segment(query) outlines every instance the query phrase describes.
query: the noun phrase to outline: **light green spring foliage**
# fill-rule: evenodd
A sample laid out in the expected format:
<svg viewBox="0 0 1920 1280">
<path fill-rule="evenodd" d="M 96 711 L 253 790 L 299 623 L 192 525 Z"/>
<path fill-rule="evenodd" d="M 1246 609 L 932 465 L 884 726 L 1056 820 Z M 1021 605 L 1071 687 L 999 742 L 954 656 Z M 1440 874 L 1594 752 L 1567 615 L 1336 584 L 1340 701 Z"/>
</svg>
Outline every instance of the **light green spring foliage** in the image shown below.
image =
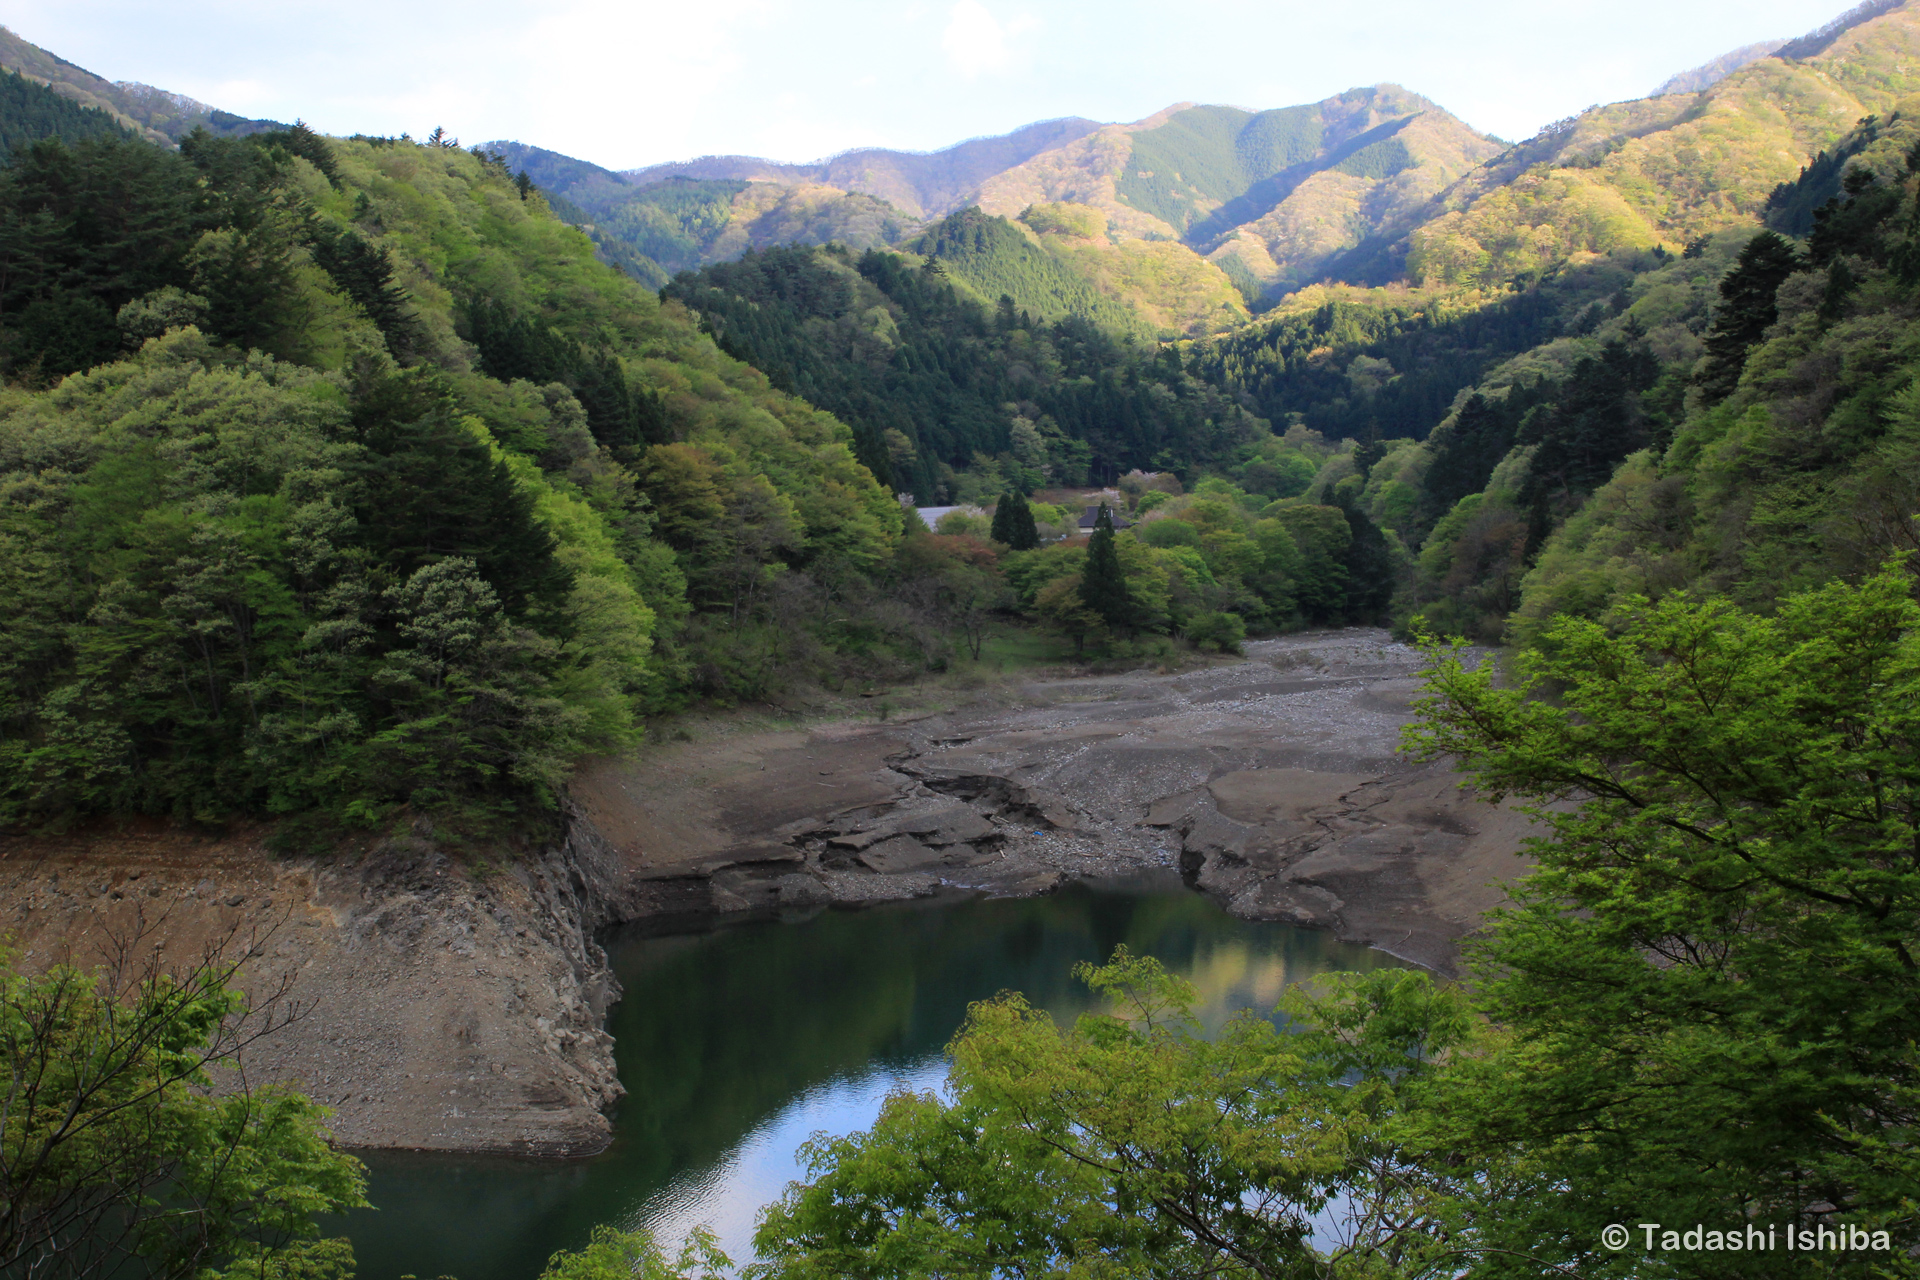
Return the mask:
<svg viewBox="0 0 1920 1280">
<path fill-rule="evenodd" d="M 1078 970 L 1113 1011 L 1082 1016 L 1068 1030 L 1015 994 L 976 1004 L 953 1044 L 948 1096 L 896 1094 L 867 1133 L 817 1141 L 806 1148 L 811 1182 L 793 1187 L 762 1219 L 752 1277 L 1019 1275 L 1035 1277 L 1241 1277 L 1318 1274 L 1369 1275 L 1396 1258 L 1402 1275 L 1445 1274 L 1448 1254 L 1433 1180 L 1403 1164 L 1385 1136 L 1388 1121 L 1434 1061 L 1473 1034 L 1460 997 L 1404 970 L 1334 979 L 1320 999 L 1298 998 L 1289 1012 L 1317 1026 L 1294 1035 L 1255 1015 L 1242 1015 L 1209 1040 L 1193 1020 L 1191 986 L 1122 948 L 1108 965 Z M 1333 1248 L 1319 1249 L 1307 1238 L 1315 1216 L 1338 1220 Z"/>
<path fill-rule="evenodd" d="M 1790 1222 L 1824 1201 L 1859 1228 L 1889 1231 L 1904 1251 L 1920 1234 L 1920 1157 L 1913 1140 L 1920 1109 L 1920 992 L 1914 951 L 1920 935 L 1920 805 L 1920 611 L 1897 564 L 1858 586 L 1836 584 L 1785 598 L 1772 618 L 1742 612 L 1726 600 L 1629 599 L 1601 622 L 1566 617 L 1548 629 L 1512 685 L 1453 650 L 1435 650 L 1422 722 L 1408 733 L 1417 756 L 1460 760 L 1486 798 L 1515 797 L 1540 825 L 1530 852 L 1537 864 L 1476 948 L 1483 1011 L 1508 1033 L 1496 1052 L 1460 1065 L 1423 1119 L 1431 1148 L 1477 1159 L 1515 1159 L 1536 1171 L 1542 1193 L 1518 1198 L 1487 1219 L 1486 1239 L 1597 1275 L 1641 1274 L 1638 1257 L 1609 1258 L 1591 1244 L 1605 1224 L 1633 1214 L 1670 1223 Z M 1779 1252 L 1742 1259 L 1741 1276 L 1913 1275 L 1911 1254 L 1816 1261 Z M 1664 1258 L 1675 1275 L 1725 1275 L 1726 1259 Z"/>
<path fill-rule="evenodd" d="M 481 156 L 407 142 L 306 140 L 334 175 L 280 151 L 206 143 L 203 190 L 263 218 L 286 269 L 260 275 L 230 264 L 217 308 L 168 286 L 126 311 L 126 354 L 38 392 L 9 388 L 0 402 L 0 593 L 6 686 L 0 747 L 0 821 L 62 822 L 89 812 L 161 812 L 213 822 L 236 812 L 320 813 L 332 821 L 377 823 L 397 805 L 461 808 L 517 822 L 546 810 L 579 755 L 632 745 L 643 715 L 685 703 L 697 679 L 723 681 L 702 648 L 717 641 L 689 618 L 717 608 L 748 621 L 783 575 L 798 571 L 862 581 L 887 569 L 902 521 L 898 506 L 851 454 L 849 430 L 723 354 L 680 311 L 594 259 L 591 244 Z M 377 325 L 322 251 L 357 244 L 401 293 Z M 657 475 L 640 423 L 660 448 L 684 451 L 706 495 L 645 487 Z M 119 152 L 39 156 L 45 172 L 112 172 Z M 489 376 L 511 361 L 564 371 L 576 387 Z M 178 320 L 197 316 L 261 345 L 241 352 Z M 186 161 L 141 156 L 158 184 Z M 102 279 L 137 278 L 142 264 L 114 261 Z M 481 368 L 467 332 L 487 341 Z"/>
<path fill-rule="evenodd" d="M 8 953 L 0 970 L 0 1042 L 9 1102 L 0 1120 L 0 1267 L 12 1274 L 75 1276 L 128 1261 L 159 1280 L 325 1279 L 351 1273 L 351 1251 L 343 1240 L 318 1240 L 314 1216 L 366 1206 L 360 1162 L 329 1145 L 325 1109 L 283 1087 L 237 1089 L 229 1054 L 233 1021 L 243 1014 L 242 997 L 224 984 L 232 974 L 204 968 L 181 980 L 152 975 L 125 981 L 60 965 L 38 976 L 23 971 Z"/>
<path fill-rule="evenodd" d="M 671 1259 L 647 1231 L 626 1231 L 602 1225 L 594 1229 L 590 1243 L 582 1250 L 556 1252 L 543 1271 L 539 1280 L 723 1280 L 731 1273 L 732 1261 L 717 1245 L 713 1232 L 703 1226 L 692 1229 L 678 1254 Z"/>
</svg>

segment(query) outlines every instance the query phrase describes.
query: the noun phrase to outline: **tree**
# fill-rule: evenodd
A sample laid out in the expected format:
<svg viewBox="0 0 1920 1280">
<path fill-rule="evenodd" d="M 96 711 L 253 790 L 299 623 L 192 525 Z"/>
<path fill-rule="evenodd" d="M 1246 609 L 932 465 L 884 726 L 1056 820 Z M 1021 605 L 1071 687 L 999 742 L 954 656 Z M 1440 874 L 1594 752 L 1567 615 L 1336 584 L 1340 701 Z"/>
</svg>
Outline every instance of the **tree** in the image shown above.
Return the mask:
<svg viewBox="0 0 1920 1280">
<path fill-rule="evenodd" d="M 1074 576 L 1059 576 L 1039 587 L 1034 598 L 1035 610 L 1043 624 L 1070 638 L 1074 644 L 1076 654 L 1083 652 L 1086 638 L 1104 628 L 1103 617 L 1085 603 L 1081 593 L 1082 579 Z"/>
<path fill-rule="evenodd" d="M 1722 301 L 1706 339 L 1707 360 L 1696 380 L 1710 404 L 1726 398 L 1737 387 L 1747 353 L 1779 318 L 1774 297 L 1780 284 L 1803 265 L 1793 244 L 1773 231 L 1764 231 L 1751 238 L 1718 288 Z"/>
<path fill-rule="evenodd" d="M 670 1261 L 653 1237 L 644 1230 L 627 1231 L 603 1225 L 595 1227 L 588 1247 L 578 1251 L 563 1250 L 554 1254 L 538 1280 L 720 1280 L 729 1274 L 733 1262 L 718 1247 L 713 1233 L 704 1226 L 693 1228 L 676 1258 Z"/>
<path fill-rule="evenodd" d="M 7 1105 L 0 1109 L 0 1271 L 68 1280 L 116 1274 L 130 1267 L 161 1280 L 351 1274 L 351 1251 L 345 1240 L 318 1240 L 314 1216 L 366 1206 L 361 1164 L 328 1145 L 324 1109 L 289 1089 L 253 1086 L 235 1066 L 245 1048 L 303 1013 L 282 990 L 252 1012 L 231 984 L 238 967 L 218 944 L 184 973 L 161 968 L 148 928 L 110 943 L 103 966 L 90 972 L 64 964 L 34 976 L 11 953 L 0 956 L 0 1049 L 8 1074 Z"/>
<path fill-rule="evenodd" d="M 1089 539 L 1086 562 L 1079 585 L 1080 599 L 1109 627 L 1122 631 L 1131 629 L 1135 622 L 1136 607 L 1129 591 L 1115 543 L 1116 537 L 1111 511 L 1104 502 L 1099 505 L 1093 533 Z"/>
<path fill-rule="evenodd" d="M 1435 650 L 1423 718 L 1408 740 L 1421 758 L 1459 757 L 1486 798 L 1520 797 L 1545 834 L 1531 848 L 1538 865 L 1477 950 L 1487 1012 L 1508 1035 L 1504 1049 L 1462 1070 L 1429 1118 L 1434 1149 L 1469 1159 L 1516 1152 L 1553 1192 L 1515 1201 L 1495 1225 L 1518 1249 L 1567 1242 L 1565 1260 L 1593 1275 L 1606 1261 L 1590 1242 L 1627 1212 L 1683 1223 L 1844 1222 L 1910 1242 L 1920 1224 L 1920 1154 L 1913 1142 L 1920 1111 L 1920 862 L 1920 615 L 1904 571 L 1891 567 L 1858 587 L 1840 583 L 1788 598 L 1771 618 L 1676 594 L 1654 605 L 1637 598 L 1604 622 L 1566 618 L 1551 626 L 1512 687 L 1456 650 Z M 1740 1275 L 1805 1275 L 1802 1257 L 1749 1255 Z"/>
<path fill-rule="evenodd" d="M 764 1216 L 755 1245 L 766 1261 L 748 1272 L 759 1280 L 867 1276 L 991 1275 L 1184 1277 L 1433 1276 L 1457 1274 L 1462 1251 L 1449 1239 L 1438 1179 L 1408 1164 L 1385 1135 L 1394 1113 L 1440 1057 L 1473 1034 L 1463 997 L 1407 970 L 1348 976 L 1321 1001 L 1289 1000 L 1292 1034 L 1255 1014 L 1241 1015 L 1209 1039 L 1194 1020 L 1192 986 L 1121 947 L 1107 966 L 1076 969 L 1114 1011 L 1083 1015 L 1069 1030 L 1016 994 L 976 1004 L 953 1044 L 947 1096 L 895 1094 L 869 1133 L 817 1141 L 804 1150 L 811 1181 L 794 1187 Z"/>
<path fill-rule="evenodd" d="M 1001 543 L 1016 551 L 1033 549 L 1039 545 L 1037 526 L 1030 506 L 1025 496 L 1017 491 L 1008 491 L 996 506 L 990 536 L 993 541 Z"/>
</svg>

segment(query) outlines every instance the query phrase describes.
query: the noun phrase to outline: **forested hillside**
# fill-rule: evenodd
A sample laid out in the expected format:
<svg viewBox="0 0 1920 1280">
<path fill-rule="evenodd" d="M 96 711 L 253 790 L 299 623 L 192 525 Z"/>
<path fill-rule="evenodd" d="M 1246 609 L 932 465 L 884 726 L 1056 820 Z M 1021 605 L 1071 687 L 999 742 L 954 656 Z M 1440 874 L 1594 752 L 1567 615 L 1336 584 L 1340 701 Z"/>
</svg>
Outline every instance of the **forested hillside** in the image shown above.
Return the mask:
<svg viewBox="0 0 1920 1280">
<path fill-rule="evenodd" d="M 1775 221 L 1787 226 L 1813 207 L 1805 243 L 1753 226 L 1695 240 L 1683 254 L 1621 253 L 1563 269 L 1552 281 L 1457 316 L 1336 299 L 1199 352 L 1193 366 L 1275 403 L 1301 403 L 1307 424 L 1378 442 L 1357 451 L 1352 500 L 1409 548 L 1396 616 L 1483 639 L 1535 639 L 1560 614 L 1596 616 L 1633 593 L 1716 591 L 1763 610 L 1783 592 L 1868 573 L 1894 551 L 1915 548 L 1919 465 L 1905 423 L 1916 372 L 1914 208 L 1920 127 L 1905 111 L 1865 124 L 1773 197 Z M 1458 384 L 1425 440 L 1384 438 L 1418 426 L 1426 407 Z M 1501 359 L 1531 331 L 1538 343 Z"/>
<path fill-rule="evenodd" d="M 721 353 L 673 308 L 592 258 L 591 247 L 494 161 L 449 147 L 390 139 L 326 140 L 300 129 L 233 140 L 191 134 L 177 152 L 121 139 L 34 143 L 0 177 L 0 209 L 36 229 L 31 244 L 13 246 L 4 305 L 8 385 L 0 412 L 0 624 L 5 636 L 4 821 L 66 821 L 95 812 L 157 812 L 208 820 L 236 812 L 314 812 L 329 821 L 371 821 L 401 803 L 487 821 L 540 811 L 579 753 L 634 741 L 641 716 L 699 693 L 739 697 L 812 653 L 822 662 L 918 663 L 923 650 L 882 618 L 833 634 L 859 614 L 862 584 L 890 570 L 900 508 L 853 457 L 849 429 Z M 770 621 L 769 609 L 826 589 L 843 605 Z"/>
<path fill-rule="evenodd" d="M 839 249 L 779 248 L 679 277 L 663 293 L 693 309 L 727 349 L 848 422 L 865 438 L 881 441 L 895 485 L 927 502 L 990 500 L 1008 483 L 1027 491 L 1045 485 L 1106 484 L 1132 468 L 1198 468 L 1225 463 L 1266 432 L 1266 426 L 1224 395 L 1184 373 L 1175 352 L 1123 342 L 1076 310 L 1095 310 L 1096 296 L 1067 294 L 1050 261 L 1004 222 L 974 213 L 949 218 L 926 242 L 927 258 Z M 1040 313 L 1016 303 L 1015 295 L 1054 304 Z M 997 285 L 1002 300 L 983 306 L 978 294 Z"/>
<path fill-rule="evenodd" d="M 1864 116 L 1889 113 L 1901 98 L 1920 89 L 1920 16 L 1909 4 L 1870 0 L 1835 22 L 1694 92 L 1679 92 L 1595 108 L 1557 123 L 1465 176 L 1412 217 L 1405 232 L 1377 235 L 1327 264 L 1336 279 L 1379 285 L 1402 277 L 1428 286 L 1495 286 L 1532 278 L 1573 255 L 1666 246 L 1671 251 L 1704 234 L 1752 223 L 1778 184 L 1792 181 L 1803 160 L 1832 145 Z"/>
<path fill-rule="evenodd" d="M 132 133 L 108 112 L 81 105 L 56 93 L 45 85 L 14 72 L 0 72 L 0 147 L 8 157 L 19 147 L 47 137 L 58 137 L 74 142 L 89 138 L 126 137 Z"/>
</svg>

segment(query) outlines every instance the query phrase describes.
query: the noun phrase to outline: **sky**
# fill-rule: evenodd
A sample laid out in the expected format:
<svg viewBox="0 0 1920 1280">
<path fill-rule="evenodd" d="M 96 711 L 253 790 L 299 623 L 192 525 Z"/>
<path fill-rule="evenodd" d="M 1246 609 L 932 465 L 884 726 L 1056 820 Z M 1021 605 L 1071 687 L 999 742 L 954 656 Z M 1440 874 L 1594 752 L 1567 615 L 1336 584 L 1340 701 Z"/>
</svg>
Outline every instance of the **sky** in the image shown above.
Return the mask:
<svg viewBox="0 0 1920 1280">
<path fill-rule="evenodd" d="M 1837 16 L 1846 0 L 1374 0 L 1364 5 L 1295 0 L 1212 0 L 1208 4 L 1043 0 L 595 0 L 512 3 L 505 0 L 200 0 L 186 8 L 143 0 L 14 0 L 0 7 L 0 21 L 19 35 L 110 80 L 144 81 L 246 116 L 305 121 L 326 133 L 425 134 L 440 125 L 465 143 L 520 140 L 617 169 L 730 152 L 804 162 L 863 145 L 927 151 L 1059 116 L 1130 122 L 1181 100 L 1265 109 L 1317 100 L 1358 85 L 1394 81 L 1435 101 L 1479 129 L 1513 141 L 1590 105 L 1643 96 L 1669 76 L 1756 40 L 1797 36 Z"/>
</svg>

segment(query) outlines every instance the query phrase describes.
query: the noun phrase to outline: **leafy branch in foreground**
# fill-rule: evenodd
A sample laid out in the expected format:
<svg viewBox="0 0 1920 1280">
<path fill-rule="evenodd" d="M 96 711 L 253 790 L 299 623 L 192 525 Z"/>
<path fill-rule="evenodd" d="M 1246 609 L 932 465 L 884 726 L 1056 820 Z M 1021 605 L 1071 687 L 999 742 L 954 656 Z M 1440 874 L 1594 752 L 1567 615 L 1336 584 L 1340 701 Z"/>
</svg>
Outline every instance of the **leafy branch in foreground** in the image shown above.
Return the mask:
<svg viewBox="0 0 1920 1280">
<path fill-rule="evenodd" d="M 1246 1277 L 1391 1274 L 1448 1275 L 1458 1270 L 1448 1178 L 1411 1165 L 1388 1135 L 1389 1122 L 1410 1091 L 1473 1032 L 1463 997 L 1407 970 L 1341 977 L 1320 999 L 1295 998 L 1290 1011 L 1313 1026 L 1282 1031 L 1266 1018 L 1243 1014 L 1209 1040 L 1193 1018 L 1194 989 L 1157 963 L 1119 950 L 1110 964 L 1078 971 L 1118 1012 L 1085 1015 L 1068 1031 L 1016 994 L 977 1004 L 951 1048 L 950 1102 L 928 1095 L 895 1095 L 869 1133 L 815 1142 L 808 1150 L 812 1183 L 795 1186 L 767 1213 L 757 1239 L 760 1277 L 984 1275 Z"/>
<path fill-rule="evenodd" d="M 1634 600 L 1608 623 L 1562 618 L 1520 662 L 1518 687 L 1498 688 L 1491 663 L 1467 666 L 1460 650 L 1434 650 L 1423 722 L 1408 732 L 1417 755 L 1459 757 L 1489 798 L 1518 797 L 1547 834 L 1531 848 L 1538 864 L 1476 949 L 1483 1009 L 1512 1035 L 1499 1052 L 1457 1066 L 1425 1121 L 1434 1149 L 1528 1160 L 1551 1192 L 1516 1201 L 1491 1229 L 1531 1247 L 1558 1240 L 1586 1274 L 1614 1274 L 1627 1260 L 1585 1256 L 1604 1224 L 1648 1219 L 1712 1225 L 1845 1221 L 1911 1244 L 1920 1221 L 1920 1154 L 1914 1148 L 1920 1081 L 1920 611 L 1897 564 L 1858 586 L 1840 583 L 1789 598 L 1772 618 L 1743 613 L 1724 601 Z M 1745 1257 L 1741 1275 L 1808 1274 L 1809 1258 L 1781 1253 Z M 1913 1266 L 1883 1254 L 1843 1264 L 1870 1268 Z"/>
<path fill-rule="evenodd" d="M 324 1109 L 291 1089 L 252 1084 L 242 1064 L 246 1047 L 305 1013 L 279 989 L 251 1010 L 232 985 L 238 965 L 224 956 L 249 954 L 255 940 L 218 939 L 194 965 L 177 972 L 163 968 L 145 921 L 107 945 L 102 966 L 88 972 L 67 963 L 33 975 L 10 952 L 0 954 L 0 1051 L 7 1077 L 0 1107 L 0 1269 L 11 1275 L 67 1280 L 109 1275 L 128 1265 L 157 1280 L 258 1280 L 350 1274 L 352 1257 L 345 1240 L 315 1240 L 314 1215 L 365 1206 L 360 1162 L 328 1145 Z"/>
</svg>

